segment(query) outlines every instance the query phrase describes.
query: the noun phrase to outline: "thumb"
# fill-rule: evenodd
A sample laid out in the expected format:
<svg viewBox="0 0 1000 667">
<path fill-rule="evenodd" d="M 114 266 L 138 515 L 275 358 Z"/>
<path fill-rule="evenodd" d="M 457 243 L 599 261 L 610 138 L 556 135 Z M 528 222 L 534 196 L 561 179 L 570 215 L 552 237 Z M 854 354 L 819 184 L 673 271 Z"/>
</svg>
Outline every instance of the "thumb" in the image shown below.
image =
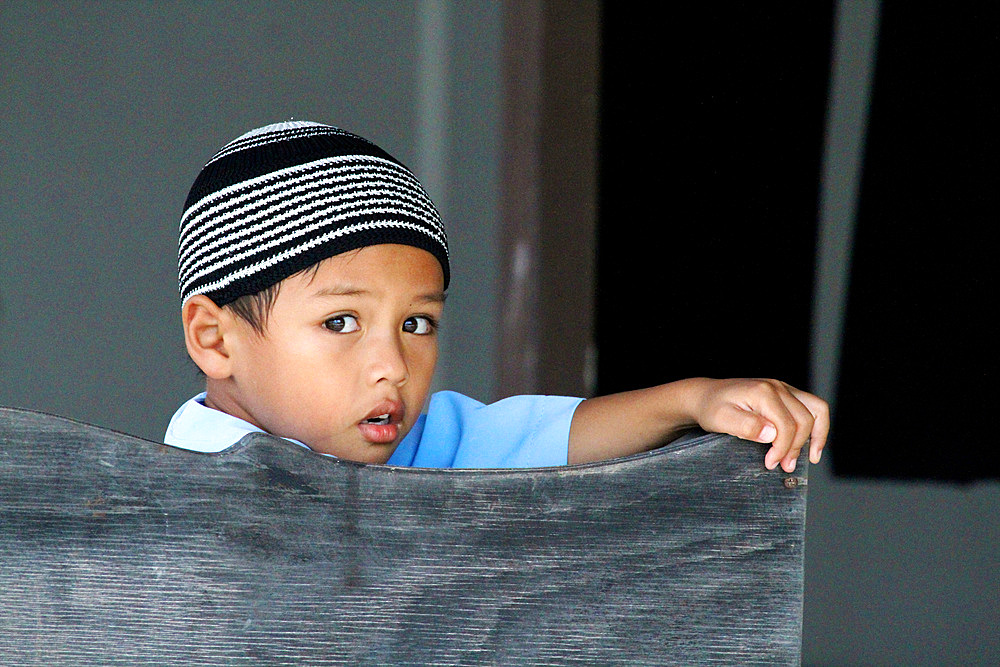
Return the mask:
<svg viewBox="0 0 1000 667">
<path fill-rule="evenodd" d="M 729 409 L 719 415 L 721 423 L 709 427 L 705 430 L 713 430 L 728 433 L 742 439 L 765 444 L 772 443 L 777 436 L 777 430 L 774 424 L 759 414 L 731 405 Z"/>
</svg>

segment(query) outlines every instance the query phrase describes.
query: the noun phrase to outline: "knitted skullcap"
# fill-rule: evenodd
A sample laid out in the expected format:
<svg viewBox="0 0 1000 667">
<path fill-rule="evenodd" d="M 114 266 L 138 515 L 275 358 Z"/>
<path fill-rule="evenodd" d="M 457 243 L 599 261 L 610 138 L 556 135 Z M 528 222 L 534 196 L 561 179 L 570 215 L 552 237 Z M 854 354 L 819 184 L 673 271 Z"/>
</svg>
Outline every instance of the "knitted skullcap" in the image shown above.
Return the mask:
<svg viewBox="0 0 1000 667">
<path fill-rule="evenodd" d="M 293 121 L 269 125 L 249 132 L 223 147 L 201 170 L 187 198 L 180 226 L 178 258 L 180 296 L 185 303 L 192 295 L 204 294 L 220 306 L 260 291 L 333 255 L 376 244 L 405 244 L 433 253 L 442 266 L 446 288 L 450 277 L 447 240 L 438 212 L 419 182 L 405 166 L 370 141 L 334 127 L 310 122 Z"/>
</svg>

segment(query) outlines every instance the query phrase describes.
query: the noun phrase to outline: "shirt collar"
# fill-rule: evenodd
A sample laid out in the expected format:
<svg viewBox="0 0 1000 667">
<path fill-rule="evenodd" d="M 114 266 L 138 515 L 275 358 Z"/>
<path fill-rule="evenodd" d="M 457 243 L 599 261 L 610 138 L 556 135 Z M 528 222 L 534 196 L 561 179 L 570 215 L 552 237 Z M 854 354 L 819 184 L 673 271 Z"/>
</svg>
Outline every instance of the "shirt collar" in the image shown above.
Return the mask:
<svg viewBox="0 0 1000 667">
<path fill-rule="evenodd" d="M 186 402 L 176 411 L 169 423 L 164 439 L 165 444 L 202 453 L 214 453 L 222 451 L 232 446 L 249 433 L 259 433 L 264 431 L 252 424 L 229 414 L 209 407 L 204 404 L 206 393 L 202 392 Z M 289 441 L 304 447 L 303 443 L 286 438 Z"/>
</svg>

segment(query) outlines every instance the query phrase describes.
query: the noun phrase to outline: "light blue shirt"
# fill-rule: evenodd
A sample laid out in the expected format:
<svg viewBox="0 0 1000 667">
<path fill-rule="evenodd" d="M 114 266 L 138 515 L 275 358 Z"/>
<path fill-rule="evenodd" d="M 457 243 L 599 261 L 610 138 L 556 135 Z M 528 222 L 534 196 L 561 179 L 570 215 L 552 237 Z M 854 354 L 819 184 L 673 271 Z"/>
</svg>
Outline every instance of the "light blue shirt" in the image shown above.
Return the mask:
<svg viewBox="0 0 1000 667">
<path fill-rule="evenodd" d="M 582 399 L 556 396 L 516 396 L 487 405 L 458 393 L 447 391 L 431 395 L 427 413 L 422 415 L 388 460 L 388 465 L 443 468 L 511 468 L 557 466 L 567 464 L 569 430 L 573 415 Z M 205 406 L 203 393 L 182 404 L 170 421 L 163 441 L 168 445 L 205 453 L 220 452 L 235 444 L 245 435 L 263 431 L 252 424 L 228 414 Z"/>
</svg>

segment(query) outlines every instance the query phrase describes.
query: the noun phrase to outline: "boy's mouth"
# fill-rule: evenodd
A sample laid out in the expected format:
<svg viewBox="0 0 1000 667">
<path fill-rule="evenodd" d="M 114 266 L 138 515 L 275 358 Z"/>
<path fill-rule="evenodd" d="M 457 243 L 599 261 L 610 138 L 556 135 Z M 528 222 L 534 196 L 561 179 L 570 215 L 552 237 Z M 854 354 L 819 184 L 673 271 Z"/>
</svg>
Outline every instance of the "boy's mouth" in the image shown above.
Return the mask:
<svg viewBox="0 0 1000 667">
<path fill-rule="evenodd" d="M 374 417 L 365 419 L 360 423 L 367 424 L 390 424 L 390 415 L 387 413 Z"/>
<path fill-rule="evenodd" d="M 390 444 L 397 440 L 405 409 L 402 403 L 394 401 L 384 401 L 377 406 L 363 419 L 357 424 L 363 438 L 373 444 Z"/>
</svg>

